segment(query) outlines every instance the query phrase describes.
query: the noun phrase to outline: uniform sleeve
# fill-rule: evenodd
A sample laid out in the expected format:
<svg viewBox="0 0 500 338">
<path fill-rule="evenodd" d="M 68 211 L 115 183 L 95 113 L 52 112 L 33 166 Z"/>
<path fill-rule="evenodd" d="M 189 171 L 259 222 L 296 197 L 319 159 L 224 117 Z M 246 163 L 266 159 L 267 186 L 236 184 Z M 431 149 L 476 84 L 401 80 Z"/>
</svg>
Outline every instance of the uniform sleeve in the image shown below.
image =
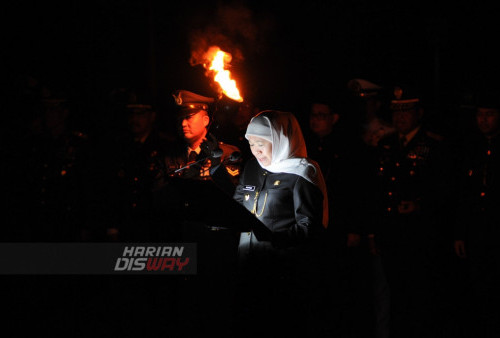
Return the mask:
<svg viewBox="0 0 500 338">
<path fill-rule="evenodd" d="M 277 232 L 273 233 L 273 244 L 275 247 L 282 248 L 297 246 L 303 243 L 319 236 L 325 229 L 322 225 L 323 209 L 323 196 L 321 190 L 313 184 L 306 180 L 300 177 L 297 181 L 293 188 L 293 200 L 295 215 L 295 223 L 285 232 Z"/>
</svg>

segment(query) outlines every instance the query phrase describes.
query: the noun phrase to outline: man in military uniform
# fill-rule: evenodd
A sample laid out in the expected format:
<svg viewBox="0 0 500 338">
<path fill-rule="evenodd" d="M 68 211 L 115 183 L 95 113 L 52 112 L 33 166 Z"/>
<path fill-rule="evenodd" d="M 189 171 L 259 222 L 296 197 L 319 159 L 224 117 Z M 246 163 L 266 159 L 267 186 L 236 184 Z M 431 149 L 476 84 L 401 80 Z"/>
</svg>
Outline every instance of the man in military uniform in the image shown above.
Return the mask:
<svg viewBox="0 0 500 338">
<path fill-rule="evenodd" d="M 390 122 L 390 118 L 387 114 L 387 110 L 385 104 L 385 89 L 381 86 L 364 79 L 353 79 L 348 82 L 347 86 L 352 100 L 353 116 L 351 119 L 356 119 L 356 128 L 360 127 L 359 131 L 365 144 L 371 147 L 376 147 L 379 141 L 387 135 L 394 133 L 395 129 Z"/>
<path fill-rule="evenodd" d="M 359 255 L 357 266 L 363 267 L 358 274 L 358 279 L 365 283 L 369 291 L 360 296 L 371 299 L 370 303 L 372 311 L 375 335 L 380 338 L 389 336 L 389 324 L 390 310 L 389 289 L 380 256 L 377 252 L 369 224 L 371 223 L 374 211 L 370 202 L 372 191 L 376 188 L 375 181 L 370 179 L 370 164 L 377 163 L 378 151 L 377 147 L 380 140 L 395 132 L 388 113 L 386 92 L 387 88 L 365 79 L 355 78 L 348 81 L 347 85 L 349 105 L 347 109 L 349 113 L 349 129 L 356 138 L 356 160 L 355 164 L 358 169 L 356 173 L 356 180 L 363 189 L 358 189 L 356 205 L 358 209 L 357 215 L 359 226 L 351 230 L 348 237 L 348 247 L 357 248 Z M 366 298 L 362 302 L 366 302 Z"/>
<path fill-rule="evenodd" d="M 209 113 L 213 109 L 214 99 L 210 97 L 205 97 L 189 91 L 184 90 L 180 90 L 173 93 L 178 109 L 176 116 L 178 129 L 181 140 L 178 141 L 167 156 L 165 161 L 166 167 L 166 175 L 172 177 L 176 177 L 206 180 L 216 177 L 230 176 L 235 184 L 239 173 L 239 167 L 236 155 L 239 150 L 237 147 L 217 141 L 214 135 L 209 132 L 212 119 Z M 220 182 L 224 182 L 223 178 Z"/>
<path fill-rule="evenodd" d="M 394 95 L 391 102 L 392 119 L 396 132 L 380 140 L 377 147 L 377 159 L 373 168 L 376 178 L 375 193 L 372 198 L 375 217 L 371 236 L 377 244 L 391 293 L 391 332 L 396 336 L 425 336 L 429 332 L 421 331 L 429 328 L 430 313 L 429 309 L 431 296 L 429 263 L 434 259 L 436 235 L 435 226 L 440 226 L 441 212 L 445 210 L 442 202 L 447 200 L 446 173 L 448 168 L 442 138 L 428 130 L 422 121 L 424 111 L 419 95 L 407 87 L 394 87 Z"/>
<path fill-rule="evenodd" d="M 498 240 L 500 234 L 498 204 L 500 188 L 500 182 L 498 178 L 500 171 L 500 100 L 498 94 L 481 93 L 477 99 L 475 117 L 477 128 L 466 135 L 463 143 L 459 166 L 460 188 L 459 199 L 457 204 L 455 242 L 455 253 L 464 260 L 464 265 L 470 288 L 466 290 L 465 302 L 460 299 L 459 304 L 466 304 L 465 312 L 466 326 L 471 336 L 494 336 L 494 331 L 498 336 L 499 330 L 498 323 L 500 318 L 498 307 L 499 296 L 498 287 L 500 280 L 500 258 Z"/>
<path fill-rule="evenodd" d="M 88 194 L 86 169 L 88 165 L 89 147 L 88 137 L 86 133 L 71 127 L 70 120 L 71 110 L 70 103 L 64 94 L 44 98 L 41 103 L 41 115 L 32 122 L 34 127 L 30 142 L 30 148 L 26 157 L 26 189 L 28 193 L 26 201 L 27 209 L 27 217 L 33 217 L 26 221 L 28 240 L 37 241 L 79 241 L 84 239 L 87 195 Z"/>
<path fill-rule="evenodd" d="M 161 194 L 164 198 L 161 203 L 170 211 L 165 213 L 177 241 L 197 243 L 197 275 L 192 278 L 183 279 L 180 284 L 182 294 L 180 315 L 188 329 L 199 333 L 217 330 L 221 335 L 227 333 L 230 327 L 230 322 L 232 295 L 232 284 L 231 280 L 236 257 L 239 234 L 218 223 L 224 221 L 224 208 L 222 196 L 232 196 L 239 176 L 239 148 L 218 141 L 210 131 L 210 127 L 214 112 L 215 99 L 184 90 L 178 90 L 173 95 L 177 106 L 176 120 L 180 138 L 171 144 L 165 157 Z"/>
<path fill-rule="evenodd" d="M 161 175 L 162 161 L 168 142 L 167 138 L 156 128 L 156 112 L 151 104 L 132 103 L 126 105 L 126 114 L 123 118 L 128 122 L 128 133 L 118 140 L 117 148 L 114 153 L 116 157 L 113 166 L 113 197 L 111 202 L 115 217 L 106 230 L 106 234 L 109 239 L 124 241 L 140 241 L 161 240 L 160 229 L 156 227 L 153 210 L 154 194 L 158 179 Z"/>
<path fill-rule="evenodd" d="M 328 279 L 323 281 L 326 285 L 326 290 L 321 290 L 320 296 L 323 302 L 329 301 L 328 307 L 332 311 L 340 311 L 340 306 L 334 307 L 340 299 L 349 306 L 343 309 L 355 324 L 345 328 L 359 334 L 372 330 L 368 325 L 358 325 L 361 321 L 372 322 L 366 317 L 362 316 L 366 311 L 360 307 L 370 304 L 365 300 L 368 287 L 366 275 L 367 267 L 366 252 L 361 250 L 361 235 L 363 231 L 359 228 L 364 224 L 360 216 L 364 214 L 360 212 L 360 200 L 359 191 L 362 191 L 361 178 L 366 176 L 362 171 L 367 167 L 361 165 L 361 139 L 354 134 L 346 130 L 344 106 L 340 96 L 331 97 L 317 92 L 309 105 L 309 126 L 304 135 L 306 139 L 308 156 L 318 162 L 323 174 L 328 191 L 329 214 L 329 225 L 326 230 L 325 245 L 328 251 L 327 262 L 329 269 L 333 270 Z M 324 321 L 337 328 L 351 321 L 332 322 L 330 318 Z M 323 316 L 336 317 L 335 313 L 324 311 Z"/>
</svg>

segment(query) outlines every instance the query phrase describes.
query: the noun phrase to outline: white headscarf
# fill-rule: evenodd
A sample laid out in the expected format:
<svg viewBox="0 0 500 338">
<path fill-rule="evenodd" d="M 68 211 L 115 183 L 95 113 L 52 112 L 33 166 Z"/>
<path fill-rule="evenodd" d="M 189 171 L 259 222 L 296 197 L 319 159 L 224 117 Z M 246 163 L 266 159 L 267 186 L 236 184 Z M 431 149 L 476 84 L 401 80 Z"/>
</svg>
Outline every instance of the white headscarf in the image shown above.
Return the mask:
<svg viewBox="0 0 500 338">
<path fill-rule="evenodd" d="M 273 173 L 289 173 L 298 175 L 319 187 L 323 194 L 323 224 L 326 229 L 328 222 L 328 202 L 326 186 L 322 173 L 318 164 L 314 161 L 307 158 L 307 153 L 305 141 L 298 121 L 292 113 L 288 112 L 269 110 L 261 112 L 251 119 L 246 131 L 245 138 L 249 136 L 254 136 L 262 138 L 272 143 L 272 153 L 271 164 L 267 166 L 260 164 L 264 169 Z"/>
</svg>

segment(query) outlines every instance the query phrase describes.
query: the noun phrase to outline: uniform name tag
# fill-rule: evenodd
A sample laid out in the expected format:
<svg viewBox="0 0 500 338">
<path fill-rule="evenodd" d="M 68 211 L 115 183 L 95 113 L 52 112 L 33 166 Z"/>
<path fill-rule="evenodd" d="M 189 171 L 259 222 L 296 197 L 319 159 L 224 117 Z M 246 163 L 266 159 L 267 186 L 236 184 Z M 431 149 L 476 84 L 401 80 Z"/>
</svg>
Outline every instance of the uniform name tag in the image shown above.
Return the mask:
<svg viewBox="0 0 500 338">
<path fill-rule="evenodd" d="M 247 185 L 246 184 L 243 188 L 244 191 L 255 191 L 255 186 Z"/>
</svg>

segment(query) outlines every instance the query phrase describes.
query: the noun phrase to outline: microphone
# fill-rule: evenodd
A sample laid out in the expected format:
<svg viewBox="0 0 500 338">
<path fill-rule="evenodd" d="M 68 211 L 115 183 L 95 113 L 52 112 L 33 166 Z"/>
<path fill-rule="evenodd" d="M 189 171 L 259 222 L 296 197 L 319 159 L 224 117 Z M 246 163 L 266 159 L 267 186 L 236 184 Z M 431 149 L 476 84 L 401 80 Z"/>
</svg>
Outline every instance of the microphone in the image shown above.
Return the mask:
<svg viewBox="0 0 500 338">
<path fill-rule="evenodd" d="M 169 175 L 173 173 L 177 173 L 186 169 L 193 165 L 197 164 L 206 160 L 210 158 L 218 158 L 222 157 L 223 153 L 223 149 L 216 149 L 211 151 L 210 156 L 204 157 L 196 161 L 192 162 L 189 163 L 182 167 L 175 170 L 173 170 L 167 173 L 167 175 Z M 239 160 L 241 156 L 241 152 L 237 151 L 233 151 L 224 161 L 224 162 L 228 161 L 230 162 L 234 162 Z"/>
<path fill-rule="evenodd" d="M 223 154 L 223 150 L 221 149 L 215 149 L 211 151 L 210 157 L 213 158 L 220 158 Z"/>
<path fill-rule="evenodd" d="M 223 153 L 222 149 L 215 149 L 211 151 L 209 156 L 206 156 L 195 161 L 191 162 L 189 162 L 184 166 L 175 170 L 171 171 L 168 173 L 166 174 L 177 173 L 186 169 L 193 165 L 195 165 L 204 161 L 211 158 L 220 158 L 223 154 Z"/>
<path fill-rule="evenodd" d="M 233 151 L 226 159 L 228 161 L 229 161 L 233 162 L 239 160 L 241 156 L 241 152 L 237 151 Z M 219 149 L 214 149 L 216 150 L 212 150 L 210 155 L 209 158 L 220 158 L 223 154 L 223 150 Z"/>
<path fill-rule="evenodd" d="M 228 158 L 228 161 L 233 162 L 238 161 L 241 157 L 241 152 L 237 151 L 232 152 Z"/>
</svg>

